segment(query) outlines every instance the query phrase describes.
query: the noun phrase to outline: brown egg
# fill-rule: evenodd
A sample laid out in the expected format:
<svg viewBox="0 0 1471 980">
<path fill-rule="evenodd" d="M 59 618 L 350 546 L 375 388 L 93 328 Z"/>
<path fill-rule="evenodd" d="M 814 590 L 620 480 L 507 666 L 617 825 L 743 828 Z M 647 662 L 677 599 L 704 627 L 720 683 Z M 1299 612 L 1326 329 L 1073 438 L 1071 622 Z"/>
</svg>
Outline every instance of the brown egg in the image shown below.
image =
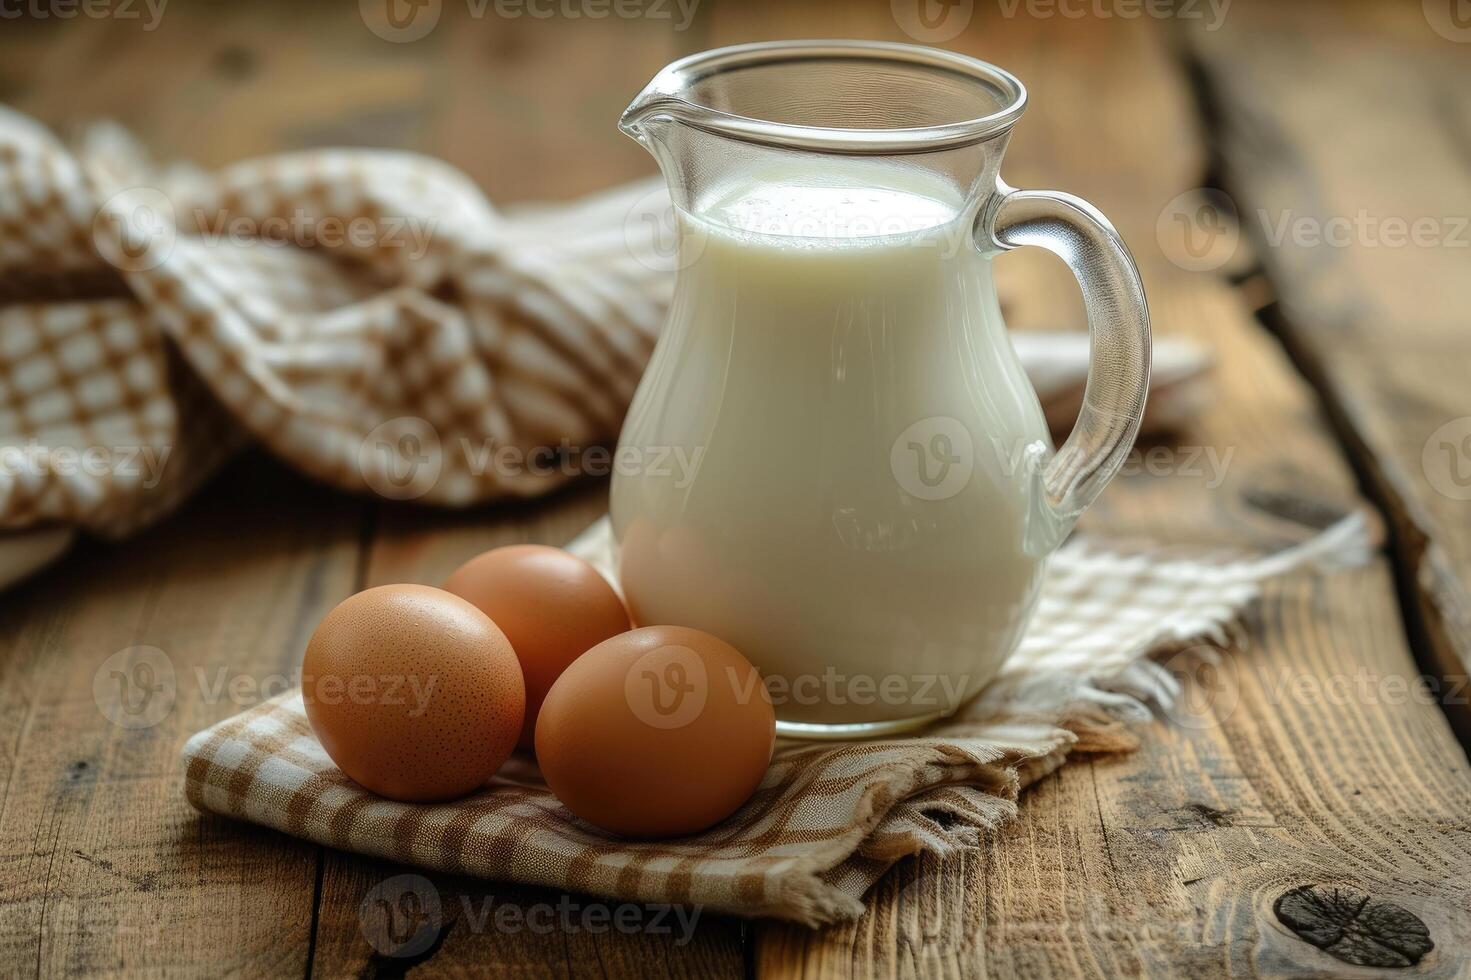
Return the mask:
<svg viewBox="0 0 1471 980">
<path fill-rule="evenodd" d="M 656 837 L 694 833 L 714 825 L 738 809 L 758 787 L 768 767 L 776 734 L 772 704 L 755 668 L 732 646 L 708 634 L 684 627 L 656 626 L 634 630 L 606 640 L 575 661 L 558 679 L 544 701 L 536 731 L 537 759 L 551 790 L 575 815 L 606 830 L 632 837 Z"/>
<path fill-rule="evenodd" d="M 524 718 L 525 694 L 519 666 L 507 637 L 484 613 L 465 600 L 440 589 L 417 585 L 386 585 L 357 593 L 336 606 L 314 631 L 303 661 L 302 691 L 309 723 L 327 754 L 346 775 L 370 791 L 389 798 L 414 802 L 452 799 L 470 793 L 485 783 L 512 753 Z"/>
<path fill-rule="evenodd" d="M 602 641 L 630 629 L 629 617 L 617 593 L 590 563 L 565 551 L 541 545 L 513 545 L 490 550 L 466 562 L 447 579 L 443 588 L 474 603 L 505 632 L 520 662 L 526 686 L 526 714 L 519 746 L 533 750 L 536 721 L 543 700 L 555 681 L 574 660 Z"/>
</svg>

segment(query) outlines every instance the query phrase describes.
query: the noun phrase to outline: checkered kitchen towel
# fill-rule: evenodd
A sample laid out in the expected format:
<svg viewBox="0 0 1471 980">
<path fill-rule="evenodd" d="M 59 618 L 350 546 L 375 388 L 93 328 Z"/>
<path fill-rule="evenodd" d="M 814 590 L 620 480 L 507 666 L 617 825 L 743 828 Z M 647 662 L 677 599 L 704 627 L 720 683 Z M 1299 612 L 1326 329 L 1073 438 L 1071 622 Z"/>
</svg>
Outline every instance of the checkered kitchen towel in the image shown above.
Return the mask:
<svg viewBox="0 0 1471 980">
<path fill-rule="evenodd" d="M 0 108 L 0 530 L 60 522 L 106 535 L 124 535 L 175 506 L 233 451 L 252 438 L 309 475 L 343 488 L 394 493 L 390 461 L 362 452 L 365 445 L 394 446 L 400 434 L 379 429 L 404 417 L 431 428 L 443 440 L 521 449 L 588 445 L 614 437 L 663 317 L 671 280 L 654 223 L 638 219 L 664 206 L 651 185 L 510 218 L 496 212 L 468 179 L 443 163 L 408 153 L 323 150 L 245 162 L 208 175 L 188 168 L 154 169 L 117 127 L 95 127 L 78 148 L 68 148 L 31 120 Z M 543 468 L 475 467 L 467 454 L 445 452 L 440 479 L 413 494 L 441 505 L 544 492 L 569 477 Z"/>
<path fill-rule="evenodd" d="M 602 443 L 614 438 L 663 319 L 672 283 L 671 216 L 662 184 L 643 182 L 563 205 L 497 212 L 462 174 L 428 157 L 383 151 L 315 151 L 240 163 L 209 175 L 183 167 L 155 169 L 117 127 L 94 126 L 77 147 L 67 147 L 34 122 L 0 107 L 0 532 L 52 524 L 121 536 L 170 511 L 237 449 L 253 439 L 305 473 L 339 487 L 450 505 L 542 493 L 569 478 L 562 467 L 477 466 L 486 454 L 447 451 L 458 445 L 520 452 Z M 1044 399 L 1071 422 L 1087 368 L 1087 337 L 1027 337 L 1021 352 Z M 1196 347 L 1165 344 L 1156 351 L 1152 416 L 1178 416 L 1195 404 L 1191 385 L 1208 360 Z M 408 485 L 394 481 L 411 452 L 416 459 L 439 445 L 437 479 Z M 56 536 L 26 545 L 14 560 L 37 562 L 66 543 Z M 5 584 L 9 542 L 0 535 L 0 585 Z"/>
<path fill-rule="evenodd" d="M 863 894 L 897 859 L 922 852 L 944 855 L 977 842 L 980 833 L 1015 814 L 1018 791 L 1061 765 L 1070 751 L 1122 751 L 1135 744 L 1127 722 L 1147 719 L 1149 704 L 1168 709 L 1179 692 L 1178 682 L 1156 655 L 1172 650 L 1193 658 L 1211 654 L 1191 642 L 1224 638 L 1224 631 L 1266 578 L 1309 564 L 1325 567 L 1355 563 L 1368 551 L 1365 522 L 1355 514 L 1299 547 L 1265 558 L 1232 560 L 1151 549 L 1113 550 L 1075 539 L 1052 557 L 1035 617 L 1020 648 L 997 679 L 955 717 L 914 737 L 843 743 L 779 742 L 770 770 L 755 796 L 733 816 L 704 834 L 656 842 L 610 838 L 573 817 L 547 790 L 530 761 L 517 757 L 483 791 L 462 800 L 434 805 L 395 803 L 363 791 L 334 768 L 309 729 L 299 692 L 279 697 L 195 735 L 183 751 L 187 796 L 197 808 L 262 824 L 330 846 L 429 868 L 653 903 L 689 903 L 748 916 L 773 916 L 815 925 L 861 915 Z M 569 546 L 610 574 L 612 538 L 605 519 Z"/>
</svg>

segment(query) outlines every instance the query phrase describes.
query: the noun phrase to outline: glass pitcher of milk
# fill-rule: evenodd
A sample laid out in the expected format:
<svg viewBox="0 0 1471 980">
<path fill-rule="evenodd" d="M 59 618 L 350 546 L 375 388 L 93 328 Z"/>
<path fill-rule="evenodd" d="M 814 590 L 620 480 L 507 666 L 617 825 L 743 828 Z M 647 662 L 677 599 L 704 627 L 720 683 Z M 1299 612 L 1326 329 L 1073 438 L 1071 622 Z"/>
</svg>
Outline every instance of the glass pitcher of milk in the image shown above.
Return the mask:
<svg viewBox="0 0 1471 980">
<path fill-rule="evenodd" d="M 1017 645 L 1035 604 L 1046 559 L 1117 470 L 1131 446 L 1142 414 L 1150 364 L 1149 316 L 1137 270 L 1113 226 L 1090 204 L 1064 193 L 1014 190 L 998 179 L 1001 158 L 1027 98 L 1021 82 L 997 67 L 954 53 L 887 42 L 779 42 L 727 47 L 679 60 L 660 72 L 625 112 L 620 127 L 654 154 L 668 183 L 678 226 L 677 281 L 669 318 L 624 422 L 610 498 L 621 582 L 636 624 L 681 624 L 710 632 L 740 649 L 763 673 L 784 735 L 850 738 L 911 730 L 956 710 L 992 678 Z M 1007 337 L 991 275 L 994 255 L 1024 245 L 1046 247 L 1070 265 L 1083 291 L 1094 353 L 1081 414 L 1065 444 L 1054 452 L 1038 401 Z"/>
</svg>

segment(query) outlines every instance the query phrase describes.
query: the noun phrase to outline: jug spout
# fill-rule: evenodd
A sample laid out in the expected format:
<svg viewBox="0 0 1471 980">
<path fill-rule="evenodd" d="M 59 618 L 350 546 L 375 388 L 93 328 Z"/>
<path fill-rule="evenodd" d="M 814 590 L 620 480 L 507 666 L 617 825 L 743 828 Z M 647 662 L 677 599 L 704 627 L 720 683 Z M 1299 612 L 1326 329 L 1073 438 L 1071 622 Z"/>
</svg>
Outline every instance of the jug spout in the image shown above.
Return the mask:
<svg viewBox="0 0 1471 980">
<path fill-rule="evenodd" d="M 867 165 L 890 164 L 909 172 L 926 171 L 944 179 L 959 198 L 975 202 L 992 191 L 1009 131 L 1024 109 L 1027 94 L 1018 79 L 1001 69 L 952 52 L 885 42 L 790 41 L 742 45 L 705 52 L 675 62 L 658 73 L 620 116 L 620 130 L 643 145 L 657 159 L 677 206 L 697 214 L 735 185 L 774 171 L 800 183 L 831 185 L 831 157 L 862 157 Z"/>
<path fill-rule="evenodd" d="M 619 130 L 642 145 L 649 147 L 651 135 L 658 131 L 660 121 L 672 123 L 676 109 L 687 110 L 694 107 L 683 106 L 677 97 L 665 93 L 651 92 L 646 88 L 625 110 L 619 120 Z"/>
</svg>

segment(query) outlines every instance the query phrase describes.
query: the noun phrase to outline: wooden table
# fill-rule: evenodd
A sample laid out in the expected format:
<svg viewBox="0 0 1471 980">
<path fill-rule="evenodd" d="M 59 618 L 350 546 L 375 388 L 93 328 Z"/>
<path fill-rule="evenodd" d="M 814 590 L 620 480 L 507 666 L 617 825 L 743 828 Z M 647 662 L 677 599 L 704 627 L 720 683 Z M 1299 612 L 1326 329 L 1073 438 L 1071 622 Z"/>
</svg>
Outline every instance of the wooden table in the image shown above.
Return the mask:
<svg viewBox="0 0 1471 980">
<path fill-rule="evenodd" d="M 606 486 L 589 481 L 543 501 L 448 513 L 350 498 L 311 485 L 258 453 L 241 458 L 180 514 L 121 545 L 84 544 L 59 565 L 0 599 L 0 974 L 501 975 L 1331 975 L 1347 967 L 1283 931 L 1271 903 L 1298 884 L 1344 888 L 1411 909 L 1437 944 L 1420 976 L 1471 972 L 1471 774 L 1466 757 L 1471 565 L 1471 255 L 1471 44 L 1436 4 L 1232 2 L 1220 24 L 1205 3 L 1157 17 L 1127 3 L 1055 5 L 1024 1 L 933 7 L 971 22 L 945 45 L 1009 66 L 1033 95 L 1006 162 L 1012 184 L 1061 187 L 1091 199 L 1113 218 L 1139 260 L 1159 332 L 1205 340 L 1217 353 L 1217 399 L 1159 460 L 1119 478 L 1088 518 L 1090 529 L 1177 541 L 1282 548 L 1356 507 L 1373 514 L 1387 545 L 1368 567 L 1274 582 L 1235 632 L 1230 656 L 1185 721 L 1153 723 L 1132 755 L 1077 759 L 1024 795 L 1020 818 L 953 863 L 906 862 L 872 890 L 863 919 L 821 931 L 703 914 L 690 940 L 649 932 L 475 928 L 481 903 L 593 907 L 595 899 L 431 874 L 446 909 L 439 941 L 409 961 L 379 956 L 360 930 L 358 908 L 371 888 L 403 869 L 191 811 L 182 797 L 178 749 L 189 734 L 239 709 L 240 700 L 210 694 L 222 678 L 261 684 L 289 676 L 318 617 L 354 589 L 395 580 L 436 581 L 475 551 L 516 540 L 562 543 L 605 507 Z M 56 127 L 106 114 L 136 130 L 160 156 L 217 165 L 248 155 L 326 144 L 390 145 L 434 153 L 465 169 L 496 201 L 566 197 L 651 171 L 647 158 L 612 125 L 629 96 L 676 54 L 739 41 L 815 35 L 905 39 L 887 1 L 805 4 L 704 0 L 687 31 L 674 19 L 506 18 L 447 0 L 437 29 L 417 43 L 388 44 L 365 30 L 355 4 L 173 2 L 154 31 L 120 19 L 6 21 L 0 36 L 0 98 Z M 93 672 L 110 653 L 136 643 L 162 648 L 180 671 L 178 702 L 162 724 L 134 732 L 107 723 L 91 698 Z M 1014 254 L 1000 263 L 1013 328 L 1074 326 L 1081 312 L 1066 272 L 1041 255 Z M 1420 243 L 1388 244 L 1389 219 L 1429 221 Z M 1297 231 L 1341 227 L 1349 231 L 1327 245 Z M 1225 472 L 1186 464 L 1211 450 Z"/>
</svg>

